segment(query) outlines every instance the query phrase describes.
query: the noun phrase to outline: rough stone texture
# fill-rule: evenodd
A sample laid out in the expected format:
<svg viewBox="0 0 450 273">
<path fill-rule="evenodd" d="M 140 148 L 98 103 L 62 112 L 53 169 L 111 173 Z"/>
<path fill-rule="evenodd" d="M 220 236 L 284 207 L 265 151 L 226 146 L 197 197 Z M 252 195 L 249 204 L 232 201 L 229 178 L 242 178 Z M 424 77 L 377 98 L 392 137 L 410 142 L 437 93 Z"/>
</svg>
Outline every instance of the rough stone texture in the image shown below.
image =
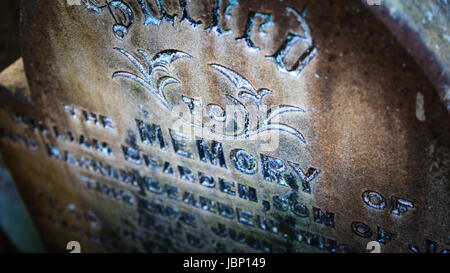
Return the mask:
<svg viewBox="0 0 450 273">
<path fill-rule="evenodd" d="M 372 11 L 385 23 L 407 50 L 416 60 L 425 72 L 434 85 L 447 108 L 450 112 L 450 15 L 450 6 L 446 0 L 434 0 L 426 1 L 414 0 L 410 1 L 388 0 L 383 0 L 381 6 L 372 6 Z"/>
<path fill-rule="evenodd" d="M 359 2 L 347 0 L 331 1 L 243 1 L 236 7 L 229 9 L 230 17 L 225 16 L 225 1 L 221 10 L 221 26 L 233 33 L 220 35 L 216 29 L 205 30 L 214 23 L 211 2 L 188 3 L 191 17 L 204 23 L 195 27 L 182 17 L 177 1 L 164 1 L 168 14 L 179 14 L 173 25 L 163 20 L 160 26 L 147 24 L 138 1 L 124 1 L 133 13 L 135 21 L 121 41 L 113 32 L 113 24 L 127 24 L 130 17 L 111 6 L 111 13 L 99 3 L 97 11 L 48 0 L 41 0 L 38 6 L 25 2 L 22 9 L 23 55 L 32 101 L 19 94 L 4 90 L 0 93 L 2 138 L 0 143 L 2 152 L 47 245 L 53 250 L 64 251 L 67 242 L 75 239 L 81 242 L 83 251 L 118 251 L 191 252 L 237 251 L 314 252 L 331 250 L 365 252 L 367 241 L 382 240 L 383 231 L 394 234 L 382 247 L 382 252 L 441 251 L 448 248 L 448 189 L 450 142 L 448 111 L 421 68 L 382 23 Z M 248 107 L 249 125 L 261 126 L 265 115 L 259 116 L 252 100 L 238 95 L 243 90 L 256 96 L 270 89 L 274 94 L 266 94 L 262 103 L 270 108 L 287 104 L 299 111 L 280 114 L 280 122 L 293 130 L 269 130 L 259 133 L 257 139 L 229 140 L 207 131 L 196 131 L 183 149 L 193 153 L 192 159 L 176 153 L 169 129 L 187 133 L 194 129 L 179 120 L 191 118 L 192 110 L 204 111 L 184 103 L 182 95 L 198 99 L 205 107 L 230 105 L 230 95 Z M 289 33 L 298 32 L 306 38 L 286 56 L 290 64 L 307 50 L 309 43 L 305 26 L 299 28 L 297 19 L 286 7 L 292 7 L 300 13 L 307 3 L 305 23 L 309 26 L 317 53 L 297 76 L 286 73 L 266 57 L 277 52 Z M 151 87 L 151 80 L 136 82 L 137 78 L 148 72 L 145 55 L 139 55 L 137 49 L 148 51 L 153 63 L 158 60 L 156 53 L 167 49 L 180 51 L 165 73 L 156 71 L 154 76 L 169 84 L 159 93 Z M 202 137 L 211 148 L 211 139 L 222 143 L 227 169 L 199 160 L 195 140 Z M 261 154 L 280 159 L 286 166 L 285 185 L 265 180 Z M 160 126 L 166 145 L 165 151 L 142 141 L 135 119 Z M 134 186 L 92 164 L 85 167 L 76 155 L 113 165 L 116 172 L 120 169 L 140 172 Z M 243 149 L 255 158 L 257 169 L 246 174 L 238 170 L 232 161 L 234 149 Z M 199 203 L 200 196 L 216 201 L 214 213 L 208 212 L 208 205 L 188 205 L 181 200 L 185 192 L 192 192 Z M 112 118 L 114 130 L 105 128 L 100 120 L 95 124 L 83 117 L 82 110 Z M 193 116 L 194 126 L 221 125 L 220 121 L 211 121 L 212 113 L 219 117 L 220 107 L 200 118 Z M 334 228 L 316 220 L 313 207 L 334 214 Z M 254 188 L 258 197 L 257 203 L 239 197 L 238 184 Z M 238 126 L 237 133 L 243 132 L 245 112 L 242 104 L 235 123 L 231 115 L 227 115 L 228 126 Z M 263 231 L 258 225 L 258 216 L 277 221 L 277 232 Z M 310 178 L 311 194 L 303 191 L 305 182 L 288 162 L 296 163 Z M 218 177 L 235 182 L 234 197 L 220 190 Z M 198 171 L 216 178 L 216 186 L 210 189 L 199 184 Z M 398 198 L 413 205 L 399 215 L 392 214 L 392 205 Z M 182 179 L 177 166 L 189 168 L 196 176 L 194 184 Z M 165 193 L 155 194 L 148 190 L 149 184 L 145 177 L 166 186 Z M 110 144 L 112 156 L 96 150 L 92 139 Z M 218 202 L 233 208 L 233 220 L 220 216 Z M 230 70 L 242 75 L 254 88 L 236 88 L 236 76 Z M 159 159 L 157 172 L 146 166 L 144 154 Z M 383 197 L 384 203 L 372 197 L 372 207 L 364 202 L 364 192 L 369 191 Z M 242 210 L 251 211 L 253 227 L 243 224 Z M 225 237 L 217 236 L 212 229 L 221 223 L 227 226 Z M 176 178 L 161 171 L 167 161 L 175 168 Z M 259 12 L 252 32 L 245 32 L 251 15 Z M 260 51 L 237 39 L 247 33 Z M 173 200 L 168 192 L 169 186 L 178 188 L 178 201 Z M 195 217 L 196 227 L 190 226 L 181 211 Z M 123 192 L 130 193 L 134 201 L 132 205 L 123 202 Z M 137 59 L 134 64 L 115 47 L 125 50 Z M 284 199 L 289 209 L 276 208 L 280 199 Z M 65 106 L 77 107 L 78 112 L 73 117 Z M 355 229 L 357 222 L 365 224 L 371 230 Z M 267 34 L 257 31 L 265 19 L 269 22 L 263 29 Z M 139 156 L 124 153 L 124 149 L 139 151 Z M 326 246 L 327 239 L 338 241 L 336 246 Z M 91 148 L 82 147 L 86 139 L 90 142 Z M 168 74 L 179 82 L 162 77 Z M 237 240 L 229 230 L 238 232 Z M 138 61 L 145 65 L 139 72 Z M 59 152 L 48 150 L 57 145 Z M 151 4 L 151 14 L 158 8 Z"/>
</svg>

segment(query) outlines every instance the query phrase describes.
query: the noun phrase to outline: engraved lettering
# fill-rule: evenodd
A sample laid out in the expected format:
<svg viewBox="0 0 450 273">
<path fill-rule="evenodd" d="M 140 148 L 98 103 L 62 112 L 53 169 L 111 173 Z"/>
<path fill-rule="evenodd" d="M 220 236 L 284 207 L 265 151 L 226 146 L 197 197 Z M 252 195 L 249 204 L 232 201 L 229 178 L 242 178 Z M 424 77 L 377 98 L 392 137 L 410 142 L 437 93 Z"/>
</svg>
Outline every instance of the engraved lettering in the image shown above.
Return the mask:
<svg viewBox="0 0 450 273">
<path fill-rule="evenodd" d="M 261 23 L 258 29 L 258 30 L 261 34 L 265 35 L 266 33 L 263 29 L 270 26 L 274 26 L 273 19 L 271 14 L 255 12 L 254 11 L 250 11 L 248 17 L 246 32 L 245 32 L 244 36 L 235 39 L 239 42 L 243 41 L 245 42 L 247 46 L 255 50 L 259 50 L 259 46 L 258 48 L 251 39 L 251 36 L 254 29 L 255 28 L 256 18 L 260 17 L 260 18 L 264 19 L 263 23 Z"/>
<path fill-rule="evenodd" d="M 123 146 L 122 144 L 122 149 L 125 160 L 132 163 L 137 165 L 141 165 L 142 161 L 141 159 L 140 152 L 139 151 L 126 146 Z"/>
<path fill-rule="evenodd" d="M 221 191 L 230 195 L 235 196 L 236 194 L 236 192 L 231 189 L 235 187 L 235 183 L 231 181 L 226 180 L 221 178 L 219 178 L 220 191 Z"/>
<path fill-rule="evenodd" d="M 46 143 L 45 145 L 46 145 L 47 152 L 50 158 L 51 157 L 53 156 L 60 160 L 62 159 L 62 158 L 59 148 L 55 145 L 52 147 L 50 147 L 50 145 Z"/>
<path fill-rule="evenodd" d="M 285 180 L 285 170 L 286 170 L 284 162 L 282 160 L 261 154 L 262 170 L 262 174 L 265 180 L 268 181 L 272 182 L 274 181 L 283 186 L 287 186 L 287 184 Z"/>
<path fill-rule="evenodd" d="M 148 124 L 144 124 L 144 122 L 136 119 L 136 122 L 141 140 L 143 144 L 150 144 L 154 146 L 155 146 L 159 143 L 160 148 L 164 150 L 166 145 L 164 140 L 160 126 L 152 124 L 152 125 Z"/>
<path fill-rule="evenodd" d="M 299 177 L 302 183 L 303 191 L 307 193 L 311 193 L 311 189 L 310 184 L 317 176 L 320 172 L 321 171 L 314 168 L 309 168 L 307 172 L 305 174 L 299 165 L 295 163 L 291 162 L 289 162 L 289 164 L 295 171 Z"/>
<path fill-rule="evenodd" d="M 219 202 L 217 204 L 218 214 L 226 218 L 233 219 L 235 214 L 234 215 L 234 210 L 229 206 L 226 205 Z"/>
<path fill-rule="evenodd" d="M 256 202 L 258 201 L 257 196 L 256 189 L 255 189 L 251 187 L 239 184 L 238 185 L 238 189 L 239 197 L 243 199 L 247 199 L 251 201 Z"/>
<path fill-rule="evenodd" d="M 182 166 L 178 166 L 178 169 L 180 174 L 180 178 L 187 181 L 191 183 L 194 183 L 195 181 L 195 176 L 193 172 L 189 169 Z"/>
<path fill-rule="evenodd" d="M 208 188 L 214 188 L 215 186 L 215 182 L 214 178 L 203 173 L 200 172 L 198 173 L 200 185 L 204 186 Z"/>
<path fill-rule="evenodd" d="M 297 202 L 291 207 L 291 211 L 296 215 L 304 218 L 309 216 L 309 211 L 307 207 L 301 203 Z"/>
<path fill-rule="evenodd" d="M 236 213 L 238 221 L 243 224 L 250 226 L 254 226 L 254 224 L 252 220 L 251 219 L 253 218 L 253 214 L 250 212 L 246 210 L 240 209 L 236 209 Z"/>
<path fill-rule="evenodd" d="M 181 139 L 187 139 L 189 138 L 185 135 L 181 133 L 175 131 L 171 129 L 169 129 L 171 138 L 172 138 L 173 148 L 174 146 L 174 151 L 178 154 L 188 158 L 193 158 L 193 155 L 189 151 L 183 150 L 187 145 L 188 144 Z"/>
<path fill-rule="evenodd" d="M 222 237 L 226 237 L 227 235 L 226 225 L 221 223 L 218 223 L 217 228 L 215 227 L 211 227 L 211 229 L 217 236 Z"/>
<path fill-rule="evenodd" d="M 334 228 L 335 226 L 334 213 L 331 213 L 327 211 L 325 213 L 321 210 L 317 208 L 313 207 L 314 222 L 322 224 L 324 224 L 329 227 Z"/>
<path fill-rule="evenodd" d="M 410 208 L 414 208 L 414 206 L 412 202 L 402 199 L 396 197 L 392 197 L 391 200 L 392 210 L 391 208 L 391 213 L 395 215 L 399 215 L 406 214 L 408 211 L 408 207 Z"/>
<path fill-rule="evenodd" d="M 211 144 L 211 150 L 203 139 L 200 139 L 196 141 L 197 145 L 198 154 L 201 161 L 206 162 L 208 158 L 212 165 L 217 165 L 218 162 L 221 168 L 227 168 L 226 166 L 225 157 L 223 151 L 222 144 L 218 142 L 213 141 Z"/>
<path fill-rule="evenodd" d="M 202 209 L 208 211 L 212 213 L 216 213 L 215 212 L 216 203 L 210 199 L 204 197 L 200 197 L 200 201 L 201 207 Z"/>
<path fill-rule="evenodd" d="M 196 112 L 195 108 L 199 106 L 201 106 L 201 102 L 198 100 L 182 95 L 182 101 L 187 105 L 189 109 L 191 114 L 194 115 L 196 114 Z"/>
<path fill-rule="evenodd" d="M 253 156 L 248 153 L 244 150 L 240 149 L 236 149 L 231 152 L 231 159 L 236 169 L 245 174 L 252 175 L 250 174 L 255 174 L 257 171 L 257 162 Z"/>
<path fill-rule="evenodd" d="M 377 227 L 377 240 L 379 243 L 386 244 L 386 243 L 391 241 L 395 238 L 397 238 L 397 234 L 390 232 L 385 231 L 383 228 L 379 227 Z"/>
<path fill-rule="evenodd" d="M 157 171 L 159 170 L 158 161 L 156 159 L 149 155 L 143 155 L 143 157 L 146 167 L 147 167 L 155 171 Z"/>
<path fill-rule="evenodd" d="M 300 15 L 295 9 L 288 7 L 287 11 L 291 13 L 295 16 L 303 31 L 303 35 L 299 33 L 288 33 L 286 40 L 282 44 L 275 54 L 271 56 L 267 56 L 266 58 L 275 62 L 277 65 L 280 71 L 296 76 L 308 65 L 317 53 L 317 50 L 314 43 L 309 26 L 306 20 L 307 13 L 305 8 Z M 308 47 L 305 52 L 301 55 L 294 65 L 289 69 L 285 61 L 285 57 L 295 44 L 300 42 L 305 43 Z"/>
<path fill-rule="evenodd" d="M 386 203 L 384 197 L 380 194 L 376 192 L 368 190 L 363 193 L 363 201 L 369 206 L 376 209 L 384 209 L 386 205 Z"/>
<path fill-rule="evenodd" d="M 189 192 L 185 192 L 183 196 L 183 202 L 189 205 L 191 205 L 195 207 L 200 208 L 200 204 L 195 198 L 193 194 Z"/>
<path fill-rule="evenodd" d="M 353 222 L 351 225 L 351 227 L 354 233 L 361 237 L 365 238 L 369 238 L 372 236 L 372 232 L 369 226 L 361 222 Z"/>
</svg>

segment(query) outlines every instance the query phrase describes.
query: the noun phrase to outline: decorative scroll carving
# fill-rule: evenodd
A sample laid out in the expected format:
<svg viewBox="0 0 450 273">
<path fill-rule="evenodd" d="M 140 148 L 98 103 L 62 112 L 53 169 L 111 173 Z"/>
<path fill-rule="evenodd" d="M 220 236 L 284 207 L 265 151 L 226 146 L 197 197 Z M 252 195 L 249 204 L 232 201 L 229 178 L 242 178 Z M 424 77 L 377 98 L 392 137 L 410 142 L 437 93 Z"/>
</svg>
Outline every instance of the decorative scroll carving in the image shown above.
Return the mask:
<svg viewBox="0 0 450 273">
<path fill-rule="evenodd" d="M 214 69 L 224 75 L 235 87 L 238 92 L 238 99 L 230 95 L 225 96 L 231 103 L 237 107 L 242 109 L 245 114 L 244 121 L 244 128 L 243 132 L 239 134 L 229 135 L 215 130 L 214 126 L 208 127 L 204 124 L 198 125 L 184 118 L 174 110 L 171 104 L 166 98 L 164 92 L 165 87 L 170 84 L 180 83 L 180 81 L 171 76 L 162 76 L 154 82 L 154 72 L 161 71 L 168 74 L 168 67 L 176 60 L 182 58 L 193 58 L 189 54 L 176 50 L 165 50 L 158 53 L 151 57 L 145 50 L 138 50 L 138 52 L 145 60 L 144 62 L 140 61 L 135 57 L 123 49 L 115 48 L 132 62 L 134 66 L 138 69 L 142 76 L 142 78 L 132 73 L 119 71 L 113 74 L 112 78 L 121 77 L 130 79 L 140 84 L 149 91 L 155 95 L 162 104 L 178 118 L 191 126 L 199 128 L 208 128 L 213 133 L 221 136 L 226 139 L 242 139 L 270 130 L 279 130 L 293 135 L 306 144 L 304 136 L 295 129 L 287 125 L 272 122 L 274 118 L 282 114 L 292 112 L 303 112 L 305 111 L 297 107 L 285 105 L 280 105 L 266 111 L 262 110 L 262 102 L 265 95 L 274 93 L 266 88 L 256 89 L 243 76 L 232 70 L 217 64 L 208 64 Z M 223 122 L 225 121 L 226 113 L 216 105 L 215 106 L 209 105 L 209 109 L 215 111 L 209 115 L 213 120 Z M 250 113 L 247 109 L 248 102 L 255 104 L 258 109 L 256 126 L 250 126 Z M 195 101 L 183 96 L 183 102 L 187 104 L 191 113 L 194 111 Z"/>
</svg>

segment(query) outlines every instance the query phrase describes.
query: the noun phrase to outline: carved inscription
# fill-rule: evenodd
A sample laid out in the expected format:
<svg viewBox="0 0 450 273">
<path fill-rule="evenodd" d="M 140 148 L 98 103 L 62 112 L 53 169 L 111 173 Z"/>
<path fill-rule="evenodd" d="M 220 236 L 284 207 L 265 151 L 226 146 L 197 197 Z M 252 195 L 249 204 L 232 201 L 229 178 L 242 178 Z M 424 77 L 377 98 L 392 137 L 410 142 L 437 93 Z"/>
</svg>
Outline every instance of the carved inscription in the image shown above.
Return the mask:
<svg viewBox="0 0 450 273">
<path fill-rule="evenodd" d="M 156 12 L 152 9 L 150 4 L 151 0 L 136 0 L 140 8 L 140 11 L 133 11 L 125 1 L 91 0 L 83 0 L 82 2 L 89 11 L 100 15 L 104 10 L 108 10 L 114 22 L 113 28 L 113 32 L 116 38 L 123 41 L 135 22 L 135 12 L 141 12 L 144 16 L 144 27 L 158 26 L 165 22 L 174 25 L 177 21 L 181 23 L 185 21 L 195 29 L 202 25 L 207 25 L 203 22 L 192 18 L 189 11 L 189 6 L 186 0 L 179 0 L 179 11 L 175 14 L 169 14 L 164 4 L 164 0 L 153 0 L 154 4 L 157 8 Z M 290 7 L 289 6 L 286 11 L 294 16 L 299 28 L 299 32 L 291 32 L 286 34 L 286 38 L 278 49 L 271 55 L 265 57 L 276 64 L 281 72 L 294 76 L 298 75 L 308 64 L 313 59 L 317 52 L 307 19 L 307 11 L 305 7 L 301 13 Z M 249 11 L 248 15 L 247 24 L 242 37 L 235 37 L 237 42 L 244 42 L 249 49 L 256 50 L 260 49 L 253 41 L 251 36 L 255 28 L 263 36 L 267 35 L 266 29 L 275 25 L 272 14 L 255 11 Z M 214 0 L 210 18 L 211 22 L 210 25 L 205 27 L 204 32 L 213 31 L 219 36 L 233 34 L 232 29 L 224 30 L 221 23 L 222 19 L 231 20 L 232 16 L 232 10 L 239 8 L 239 0 Z M 285 59 L 287 55 L 297 43 L 304 43 L 307 49 L 300 55 L 292 66 L 288 67 Z M 264 20 L 259 26 L 255 23 L 257 18 Z"/>
<path fill-rule="evenodd" d="M 424 205 L 417 196 L 408 191 L 395 191 L 388 187 L 362 183 L 360 188 L 351 187 L 352 196 L 344 196 L 352 204 L 328 197 L 348 190 L 349 181 L 326 181 L 332 177 L 339 177 L 346 168 L 315 155 L 319 130 L 314 120 L 319 110 L 314 107 L 314 84 L 300 82 L 309 77 L 314 58 L 320 53 L 312 35 L 318 31 L 309 21 L 307 8 L 293 8 L 283 3 L 283 9 L 269 11 L 264 4 L 248 7 L 248 3 L 236 0 L 213 0 L 195 10 L 196 1 L 178 0 L 82 0 L 82 6 L 71 8 L 92 19 L 90 27 L 104 29 L 95 37 L 109 42 L 101 45 L 105 55 L 101 63 L 108 63 L 108 68 L 98 66 L 98 79 L 90 78 L 96 90 L 84 90 L 101 99 L 113 94 L 110 105 L 88 103 L 82 99 L 52 105 L 55 113 L 38 113 L 34 118 L 31 110 L 19 107 L 26 113 L 1 109 L 0 144 L 11 157 L 24 153 L 46 170 L 50 191 L 32 179 L 39 170 L 30 173 L 30 193 L 41 206 L 31 209 L 37 221 L 94 244 L 101 250 L 123 252 L 250 252 L 299 252 L 303 251 L 344 252 L 366 252 L 366 242 L 375 241 L 381 245 L 412 252 L 448 252 L 447 246 L 437 244 L 433 234 L 426 234 L 418 241 L 397 228 L 422 212 Z M 190 41 L 166 42 L 164 36 L 180 30 L 209 39 L 214 45 L 235 46 L 239 56 L 254 58 L 257 62 L 242 63 L 240 59 L 226 56 L 206 56 L 189 45 Z M 268 151 L 262 148 L 262 141 L 258 137 L 277 140 L 277 146 Z M 62 196 L 51 196 L 47 191 L 58 193 Z"/>
<path fill-rule="evenodd" d="M 118 145 L 108 145 L 109 149 L 95 150 L 104 156 L 105 161 L 86 155 L 71 151 L 71 145 L 78 145 L 88 152 L 88 135 L 80 143 L 74 135 L 72 142 L 67 133 L 63 139 L 61 132 L 70 132 L 66 129 L 57 131 L 48 129 L 53 127 L 36 121 L 22 114 L 14 113 L 9 116 L 19 127 L 42 136 L 51 136 L 59 141 L 54 145 L 44 142 L 44 151 L 34 144 L 32 152 L 45 151 L 50 159 L 55 160 L 84 171 L 85 175 L 79 176 L 79 182 L 88 192 L 128 206 L 141 214 L 136 220 L 142 227 L 155 226 L 155 220 L 148 220 L 154 217 L 164 219 L 163 223 L 171 228 L 169 233 L 156 230 L 149 232 L 117 227 L 117 233 L 126 240 L 139 244 L 148 241 L 157 241 L 165 237 L 185 242 L 187 246 L 201 249 L 207 245 L 194 231 L 199 229 L 198 216 L 194 211 L 202 211 L 219 217 L 224 220 L 215 221 L 208 229 L 218 238 L 214 240 L 215 251 L 241 251 L 239 245 L 263 252 L 284 252 L 293 250 L 285 247 L 283 242 L 288 238 L 297 242 L 323 251 L 336 252 L 354 252 L 353 247 L 323 234 L 319 235 L 311 231 L 296 227 L 297 222 L 307 219 L 313 225 L 319 225 L 329 229 L 335 229 L 338 214 L 302 202 L 296 194 L 284 195 L 274 194 L 267 199 L 263 196 L 258 188 L 240 181 L 234 181 L 226 176 L 210 174 L 201 169 L 195 170 L 189 167 L 167 161 L 158 155 L 158 150 L 175 154 L 226 171 L 234 170 L 244 175 L 257 176 L 257 180 L 287 188 L 296 189 L 303 194 L 311 194 L 314 187 L 311 187 L 321 171 L 313 167 L 303 168 L 297 163 L 289 162 L 263 154 L 255 155 L 243 149 L 225 150 L 220 142 L 198 139 L 194 141 L 195 145 L 188 145 L 188 140 L 179 137 L 173 129 L 168 130 L 160 125 L 137 119 L 134 123 L 141 143 L 150 149 L 143 150 L 125 143 Z M 395 217 L 400 217 L 415 208 L 415 204 L 407 199 L 393 196 L 388 199 L 373 190 L 367 190 L 361 193 L 361 204 L 373 209 L 381 211 L 385 210 Z M 349 225 L 356 236 L 386 244 L 398 240 L 398 234 L 379 226 L 373 227 L 361 221 L 352 221 Z M 94 128 L 115 132 L 113 119 L 73 107 L 65 106 L 66 114 L 76 122 L 82 121 Z M 88 235 L 91 240 L 119 251 L 135 251 L 122 245 L 114 245 L 106 238 L 101 239 L 91 232 L 70 228 L 81 236 Z M 274 240 L 264 241 L 248 232 L 236 229 L 235 225 L 242 225 L 260 232 L 274 234 Z M 107 158 L 112 155 L 106 151 L 116 151 L 127 164 L 115 165 L 108 163 Z M 214 191 L 241 201 L 235 205 L 210 196 Z M 434 241 L 426 239 L 425 252 L 447 252 L 446 248 L 440 251 Z M 408 243 L 408 249 L 413 252 L 423 251 L 413 243 Z M 256 204 L 262 209 L 257 211 L 246 206 L 245 202 Z M 92 222 L 93 227 L 99 225 L 90 213 L 84 215 Z M 146 251 L 162 251 L 167 250 L 162 244 Z M 230 240 L 237 245 L 234 249 L 227 249 L 228 243 L 221 240 Z M 8 134 L 2 133 L 2 141 L 12 141 Z M 272 215 L 285 215 L 282 223 Z M 159 203 L 154 197 L 163 197 L 167 202 Z M 109 122 L 95 122 L 95 117 Z M 206 190 L 198 191 L 195 187 L 200 187 Z M 63 222 L 58 222 L 63 227 L 68 225 Z M 73 209 L 68 211 L 77 216 Z M 167 177 L 160 181 L 160 175 Z M 168 135 L 173 139 L 164 139 Z M 55 219 L 53 215 L 46 218 Z M 291 227 L 287 230 L 286 223 Z"/>
</svg>

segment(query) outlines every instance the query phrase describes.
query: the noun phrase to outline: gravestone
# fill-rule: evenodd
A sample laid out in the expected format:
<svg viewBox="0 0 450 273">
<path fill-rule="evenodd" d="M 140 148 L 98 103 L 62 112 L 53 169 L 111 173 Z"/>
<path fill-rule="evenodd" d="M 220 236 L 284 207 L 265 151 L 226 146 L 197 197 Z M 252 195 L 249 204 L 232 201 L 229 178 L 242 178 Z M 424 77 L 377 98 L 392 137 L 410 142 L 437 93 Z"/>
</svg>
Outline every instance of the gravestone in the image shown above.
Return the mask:
<svg viewBox="0 0 450 273">
<path fill-rule="evenodd" d="M 448 112 L 421 68 L 381 22 L 360 2 L 347 0 L 327 1 L 292 1 L 223 0 L 201 1 L 169 0 L 92 0 L 70 1 L 40 0 L 22 2 L 22 54 L 28 85 L 5 84 L 0 95 L 0 147 L 6 163 L 47 246 L 54 251 L 66 251 L 67 242 L 79 241 L 82 252 L 365 252 L 369 241 L 379 241 L 382 252 L 445 252 L 448 247 L 448 187 L 450 151 Z"/>
</svg>

